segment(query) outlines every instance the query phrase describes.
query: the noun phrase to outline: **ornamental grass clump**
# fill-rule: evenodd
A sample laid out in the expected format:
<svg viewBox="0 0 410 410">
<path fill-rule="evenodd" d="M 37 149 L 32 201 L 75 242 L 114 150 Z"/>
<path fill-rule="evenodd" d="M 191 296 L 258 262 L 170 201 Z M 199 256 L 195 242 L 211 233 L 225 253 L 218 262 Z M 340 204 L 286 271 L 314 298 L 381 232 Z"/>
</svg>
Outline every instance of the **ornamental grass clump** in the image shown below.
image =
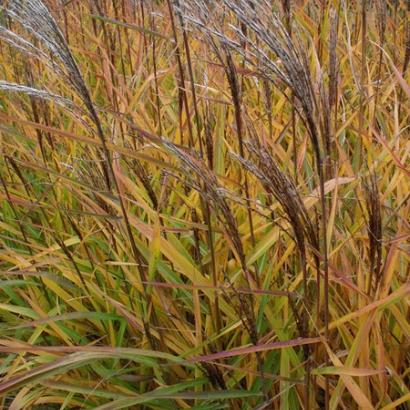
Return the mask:
<svg viewBox="0 0 410 410">
<path fill-rule="evenodd" d="M 324 1 L 210 0 L 108 1 L 4 0 L 0 6 L 0 407 L 6 409 L 306 409 L 406 409 L 409 402 L 409 292 L 410 253 L 409 82 L 410 41 L 409 8 L 405 1 Z"/>
</svg>

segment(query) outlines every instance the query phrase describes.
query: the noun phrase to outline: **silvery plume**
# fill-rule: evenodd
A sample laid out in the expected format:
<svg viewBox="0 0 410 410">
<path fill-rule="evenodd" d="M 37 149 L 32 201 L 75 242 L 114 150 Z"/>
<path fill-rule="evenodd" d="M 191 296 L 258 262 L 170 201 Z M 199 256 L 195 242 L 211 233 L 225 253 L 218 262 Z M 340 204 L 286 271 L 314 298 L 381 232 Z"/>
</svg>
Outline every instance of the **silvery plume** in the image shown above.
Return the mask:
<svg viewBox="0 0 410 410">
<path fill-rule="evenodd" d="M 2 8 L 7 16 L 13 21 L 17 22 L 39 42 L 39 47 L 28 39 L 6 27 L 4 24 L 0 25 L 0 38 L 7 42 L 14 47 L 27 54 L 38 59 L 57 74 L 66 78 L 86 106 L 91 118 L 95 122 L 99 122 L 88 91 L 79 69 L 73 57 L 62 32 L 48 9 L 41 0 L 8 0 Z"/>
</svg>

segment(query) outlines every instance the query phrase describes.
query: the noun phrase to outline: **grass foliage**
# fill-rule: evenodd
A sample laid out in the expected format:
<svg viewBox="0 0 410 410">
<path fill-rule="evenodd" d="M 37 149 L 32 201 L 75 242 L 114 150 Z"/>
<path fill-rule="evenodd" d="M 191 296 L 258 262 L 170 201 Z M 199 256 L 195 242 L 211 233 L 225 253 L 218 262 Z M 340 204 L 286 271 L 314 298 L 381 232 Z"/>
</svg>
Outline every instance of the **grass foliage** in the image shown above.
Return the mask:
<svg viewBox="0 0 410 410">
<path fill-rule="evenodd" d="M 410 402 L 410 304 L 410 144 L 409 119 L 410 4 L 403 0 L 272 0 L 3 0 L 0 9 L 0 403 L 2 409 L 315 409 L 406 409 Z"/>
</svg>

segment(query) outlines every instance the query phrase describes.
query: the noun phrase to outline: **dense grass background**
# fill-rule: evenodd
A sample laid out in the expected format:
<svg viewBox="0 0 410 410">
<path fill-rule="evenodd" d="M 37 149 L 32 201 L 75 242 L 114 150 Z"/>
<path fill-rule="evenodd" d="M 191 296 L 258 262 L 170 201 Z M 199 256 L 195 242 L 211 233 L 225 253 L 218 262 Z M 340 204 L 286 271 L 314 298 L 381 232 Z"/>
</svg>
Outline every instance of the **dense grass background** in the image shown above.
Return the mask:
<svg viewBox="0 0 410 410">
<path fill-rule="evenodd" d="M 4 0 L 0 12 L 0 397 L 2 409 L 183 409 L 406 409 L 410 402 L 409 380 L 410 152 L 409 115 L 410 3 L 406 1 L 301 0 L 297 1 L 103 0 Z"/>
</svg>

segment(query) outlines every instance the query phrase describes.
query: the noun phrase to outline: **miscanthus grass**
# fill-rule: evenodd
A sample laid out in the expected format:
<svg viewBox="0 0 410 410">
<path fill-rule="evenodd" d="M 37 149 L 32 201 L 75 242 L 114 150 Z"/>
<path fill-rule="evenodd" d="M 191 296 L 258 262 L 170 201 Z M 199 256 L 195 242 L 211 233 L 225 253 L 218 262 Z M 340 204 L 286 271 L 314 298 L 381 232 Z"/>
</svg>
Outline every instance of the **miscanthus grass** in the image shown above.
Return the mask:
<svg viewBox="0 0 410 410">
<path fill-rule="evenodd" d="M 266 0 L 3 0 L 0 5 L 0 405 L 4 409 L 349 409 L 407 409 L 410 402 L 410 305 L 410 140 L 409 121 L 410 3 L 403 0 L 270 1 Z"/>
</svg>

